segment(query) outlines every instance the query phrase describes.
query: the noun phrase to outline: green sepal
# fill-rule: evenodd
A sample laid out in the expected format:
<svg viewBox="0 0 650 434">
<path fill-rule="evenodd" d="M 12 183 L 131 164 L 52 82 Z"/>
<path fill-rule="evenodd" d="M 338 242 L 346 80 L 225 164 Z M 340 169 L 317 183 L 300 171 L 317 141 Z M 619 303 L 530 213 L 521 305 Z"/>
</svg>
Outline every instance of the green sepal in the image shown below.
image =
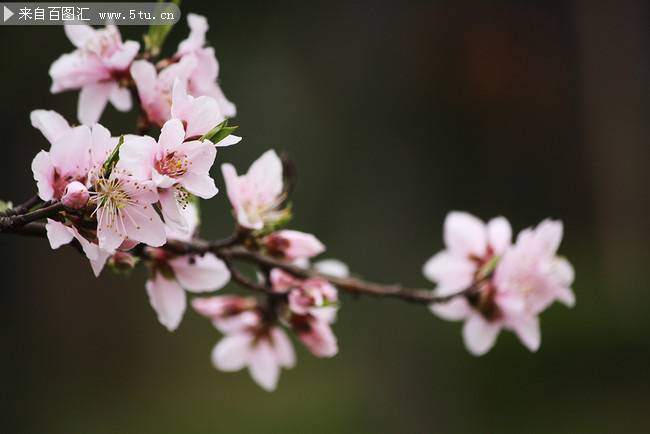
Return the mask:
<svg viewBox="0 0 650 434">
<path fill-rule="evenodd" d="M 109 177 L 113 169 L 119 160 L 119 151 L 124 141 L 124 136 L 122 135 L 119 139 L 117 144 L 108 157 L 102 166 L 100 173 L 100 177 L 107 178 Z"/>
<path fill-rule="evenodd" d="M 143 36 L 145 49 L 153 58 L 157 57 L 160 53 L 166 39 L 174 24 L 168 24 L 164 25 L 149 25 L 148 33 Z M 182 0 L 171 0 L 171 3 L 180 6 Z M 165 0 L 158 0 L 158 3 L 165 3 Z M 167 9 L 162 9 L 160 13 L 167 11 Z"/>
<path fill-rule="evenodd" d="M 216 144 L 235 131 L 239 126 L 228 126 L 228 120 L 226 119 L 201 137 L 199 140 L 201 141 L 208 140 L 215 144 Z"/>
</svg>

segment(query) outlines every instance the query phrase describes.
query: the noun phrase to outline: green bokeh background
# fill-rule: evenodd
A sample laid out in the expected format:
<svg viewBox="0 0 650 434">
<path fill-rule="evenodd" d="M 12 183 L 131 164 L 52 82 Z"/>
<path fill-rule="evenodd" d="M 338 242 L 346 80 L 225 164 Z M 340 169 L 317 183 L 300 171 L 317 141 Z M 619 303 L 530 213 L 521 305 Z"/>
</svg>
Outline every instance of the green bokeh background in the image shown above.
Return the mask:
<svg viewBox="0 0 650 434">
<path fill-rule="evenodd" d="M 650 300 L 648 280 L 650 202 L 648 195 L 649 8 L 647 1 L 358 1 L 338 2 L 184 2 L 182 10 L 206 14 L 212 26 L 208 35 L 220 61 L 223 90 L 237 105 L 242 144 L 219 151 L 218 162 L 232 162 L 242 171 L 268 147 L 289 151 L 298 168 L 294 228 L 316 233 L 328 248 L 327 257 L 341 258 L 360 274 L 377 281 L 427 285 L 420 272 L 423 262 L 442 247 L 442 222 L 447 211 L 461 208 L 486 219 L 505 214 L 517 231 L 551 216 L 564 220 L 566 235 L 561 250 L 577 268 L 577 306 L 572 310 L 556 305 L 542 315 L 543 344 L 538 354 L 531 354 L 509 334 L 501 334 L 496 347 L 485 357 L 474 358 L 463 349 L 459 324 L 438 321 L 423 307 L 397 301 L 345 298 L 336 326 L 341 353 L 331 360 L 316 360 L 297 344 L 298 367 L 282 373 L 278 390 L 270 395 L 256 386 L 246 373 L 222 374 L 211 367 L 208 354 L 220 335 L 204 320 L 189 311 L 178 331 L 170 335 L 157 321 L 145 295 L 143 269 L 126 278 L 107 273 L 95 280 L 86 261 L 70 248 L 51 252 L 46 241 L 3 236 L 0 242 L 0 320 L 2 337 L 0 424 L 1 433 L 451 433 L 650 433 Z M 72 47 L 59 27 L 0 27 L 2 98 L 0 113 L 2 160 L 0 197 L 19 201 L 34 194 L 30 165 L 33 156 L 48 143 L 28 122 L 31 109 L 55 109 L 73 121 L 78 93 L 49 94 L 48 65 Z M 204 205 L 204 236 L 217 238 L 228 234 L 232 225 L 224 192 Z M 115 133 L 133 131 L 134 115 L 107 110 L 101 122 Z M 188 32 L 184 19 L 170 35 L 169 53 Z M 127 38 L 139 38 L 144 28 L 122 29 Z M 217 166 L 213 173 L 220 188 L 224 187 Z"/>
</svg>

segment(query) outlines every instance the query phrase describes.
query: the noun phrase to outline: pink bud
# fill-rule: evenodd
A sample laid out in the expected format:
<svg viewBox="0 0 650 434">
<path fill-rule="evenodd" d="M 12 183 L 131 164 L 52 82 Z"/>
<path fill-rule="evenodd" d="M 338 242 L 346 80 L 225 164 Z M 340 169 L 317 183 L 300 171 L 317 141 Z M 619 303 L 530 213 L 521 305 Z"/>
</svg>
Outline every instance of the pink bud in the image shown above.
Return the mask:
<svg viewBox="0 0 650 434">
<path fill-rule="evenodd" d="M 64 191 L 61 201 L 66 208 L 76 209 L 80 209 L 86 206 L 89 199 L 89 194 L 88 190 L 85 185 L 77 181 L 73 181 L 67 185 Z"/>
<path fill-rule="evenodd" d="M 315 256 L 321 253 L 325 250 L 324 246 L 314 235 L 302 232 L 291 230 L 280 230 L 265 237 L 264 242 L 271 253 L 280 254 L 289 259 L 308 258 Z"/>
</svg>

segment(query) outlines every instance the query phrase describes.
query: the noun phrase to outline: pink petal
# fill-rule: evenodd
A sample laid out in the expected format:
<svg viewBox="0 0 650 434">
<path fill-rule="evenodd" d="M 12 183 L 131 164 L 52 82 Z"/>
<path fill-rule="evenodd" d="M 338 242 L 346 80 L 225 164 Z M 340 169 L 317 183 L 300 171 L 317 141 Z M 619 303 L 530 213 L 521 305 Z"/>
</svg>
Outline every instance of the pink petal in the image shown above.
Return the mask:
<svg viewBox="0 0 650 434">
<path fill-rule="evenodd" d="M 317 271 L 324 274 L 335 277 L 344 278 L 349 277 L 350 273 L 349 268 L 346 264 L 341 261 L 337 259 L 324 259 L 319 261 L 315 262 L 313 268 Z"/>
<path fill-rule="evenodd" d="M 213 349 L 211 357 L 213 365 L 219 370 L 227 372 L 237 371 L 243 368 L 248 363 L 250 356 L 253 336 L 247 333 L 237 333 L 223 338 Z"/>
<path fill-rule="evenodd" d="M 462 256 L 468 256 L 473 255 L 481 257 L 485 254 L 486 246 L 486 231 L 485 226 L 482 221 L 468 213 L 462 212 L 452 212 L 447 215 L 444 225 L 444 238 L 446 246 L 455 254 Z"/>
<path fill-rule="evenodd" d="M 157 314 L 159 322 L 163 325 L 170 331 L 174 331 L 180 323 L 186 308 L 186 297 L 185 293 L 175 280 L 171 280 L 164 278 L 159 272 L 154 279 L 147 280 L 146 285 L 146 289 L 149 299 L 151 305 Z"/>
<path fill-rule="evenodd" d="M 66 35 L 75 47 L 80 48 L 84 48 L 88 40 L 94 37 L 95 31 L 92 27 L 85 24 L 68 24 L 64 25 L 64 31 Z"/>
<path fill-rule="evenodd" d="M 63 175 L 68 175 L 77 177 L 81 179 L 86 177 L 90 167 L 90 150 L 92 143 L 92 137 L 90 129 L 86 126 L 79 126 L 71 129 L 58 138 L 51 146 L 50 155 L 51 161 L 54 167 Z"/>
<path fill-rule="evenodd" d="M 109 98 L 115 86 L 118 86 L 113 81 L 108 82 L 103 82 L 88 84 L 82 87 L 79 97 L 77 117 L 82 124 L 89 125 L 96 123 L 100 118 L 105 108 Z"/>
<path fill-rule="evenodd" d="M 210 170 L 215 160 L 217 151 L 214 145 L 209 141 L 203 141 L 193 140 L 195 141 L 184 142 L 173 148 L 175 150 L 185 155 L 191 161 L 190 172 L 193 172 L 197 174 L 207 174 Z"/>
<path fill-rule="evenodd" d="M 154 139 L 148 136 L 130 136 L 125 138 L 125 139 L 120 149 L 119 154 L 120 158 L 118 164 L 118 168 L 124 170 L 132 176 L 138 179 L 150 179 L 155 157 L 159 149 L 159 146 Z"/>
<path fill-rule="evenodd" d="M 445 303 L 436 303 L 430 305 L 430 309 L 434 314 L 443 319 L 450 321 L 456 321 L 465 319 L 472 313 L 472 309 L 467 301 L 465 297 L 459 296 Z"/>
<path fill-rule="evenodd" d="M 114 70 L 122 71 L 128 69 L 136 56 L 140 48 L 140 44 L 135 41 L 126 41 L 121 46 L 110 58 L 103 60 L 106 66 Z"/>
<path fill-rule="evenodd" d="M 290 340 L 284 331 L 278 327 L 275 327 L 271 329 L 270 335 L 275 349 L 276 360 L 281 367 L 288 368 L 293 368 L 295 365 L 295 354 L 293 346 Z"/>
<path fill-rule="evenodd" d="M 189 37 L 180 43 L 176 55 L 178 56 L 198 50 L 205 45 L 205 35 L 208 29 L 207 19 L 200 15 L 190 13 L 187 17 L 188 24 L 190 28 L 190 33 Z"/>
<path fill-rule="evenodd" d="M 124 213 L 128 215 L 124 217 L 124 223 L 126 230 L 126 234 L 130 239 L 141 242 L 153 247 L 159 247 L 166 243 L 166 239 L 165 228 L 164 224 L 156 212 L 150 204 L 143 206 L 131 206 L 124 210 Z"/>
<path fill-rule="evenodd" d="M 218 192 L 213 179 L 207 174 L 198 174 L 191 172 L 187 172 L 182 178 L 182 186 L 191 193 L 204 199 L 208 199 L 214 197 Z"/>
<path fill-rule="evenodd" d="M 504 253 L 507 248 L 511 245 L 512 237 L 512 230 L 508 221 L 503 217 L 497 217 L 489 221 L 487 225 L 488 242 L 493 249 L 496 255 L 500 255 Z"/>
<path fill-rule="evenodd" d="M 68 227 L 61 223 L 47 218 L 47 222 L 45 226 L 48 240 L 52 249 L 57 249 L 63 245 L 69 244 L 73 240 L 74 236 L 72 231 Z"/>
<path fill-rule="evenodd" d="M 470 287 L 473 282 L 476 269 L 475 263 L 466 258 L 447 251 L 441 251 L 426 262 L 423 268 L 423 274 L 430 280 L 438 284 L 436 294 L 440 296 L 452 295 Z"/>
<path fill-rule="evenodd" d="M 178 119 L 171 119 L 163 125 L 158 142 L 161 148 L 167 151 L 176 150 L 178 146 L 182 144 L 185 138 L 185 131 L 182 122 Z"/>
<path fill-rule="evenodd" d="M 30 118 L 32 126 L 40 130 L 49 142 L 53 143 L 65 133 L 70 130 L 70 126 L 66 120 L 61 115 L 54 111 L 50 110 L 35 110 L 30 113 Z"/>
<path fill-rule="evenodd" d="M 272 391 L 276 388 L 280 372 L 280 367 L 274 353 L 273 349 L 267 340 L 261 339 L 255 346 L 250 353 L 249 366 L 249 372 L 254 381 L 266 391 Z"/>
<path fill-rule="evenodd" d="M 248 181 L 252 183 L 257 191 L 261 193 L 266 197 L 272 200 L 281 194 L 283 189 L 283 174 L 282 163 L 280 159 L 277 155 L 274 150 L 267 151 L 251 165 L 246 177 Z"/>
<path fill-rule="evenodd" d="M 236 210 L 240 208 L 240 184 L 238 175 L 234 166 L 228 163 L 226 163 L 221 166 L 222 173 L 224 180 L 228 197 L 234 209 Z"/>
<path fill-rule="evenodd" d="M 54 195 L 53 179 L 55 170 L 48 152 L 41 150 L 34 158 L 31 165 L 34 180 L 37 182 L 38 194 L 41 199 L 45 201 L 51 200 Z"/>
<path fill-rule="evenodd" d="M 155 66 L 149 62 L 144 60 L 137 60 L 131 65 L 130 72 L 133 79 L 136 85 L 141 102 L 145 105 L 152 104 L 157 97 L 156 85 L 158 79 Z"/>
<path fill-rule="evenodd" d="M 126 88 L 115 85 L 113 88 L 109 96 L 109 100 L 116 109 L 122 112 L 126 112 L 130 111 L 132 107 L 132 103 L 130 91 Z"/>
<path fill-rule="evenodd" d="M 174 271 L 176 279 L 184 289 L 194 292 L 200 292 L 211 291 L 220 289 L 228 283 L 230 279 L 230 273 L 224 262 L 212 254 L 209 253 L 202 256 L 191 256 L 187 255 L 178 257 L 168 262 Z"/>
<path fill-rule="evenodd" d="M 479 314 L 477 313 L 470 316 L 466 321 L 463 328 L 463 336 L 465 344 L 469 352 L 475 356 L 479 356 L 484 354 L 491 349 L 495 342 L 498 334 L 501 328 L 500 324 L 492 322 L 488 322 Z"/>
<path fill-rule="evenodd" d="M 242 137 L 234 135 L 229 135 L 224 138 L 216 143 L 215 142 L 215 146 L 220 147 L 226 147 L 234 145 L 238 143 L 242 140 Z"/>
<path fill-rule="evenodd" d="M 535 352 L 539 349 L 541 341 L 541 335 L 539 321 L 538 317 L 534 316 L 523 316 L 510 321 L 510 325 L 518 336 L 523 345 L 527 347 L 530 351 Z"/>
</svg>

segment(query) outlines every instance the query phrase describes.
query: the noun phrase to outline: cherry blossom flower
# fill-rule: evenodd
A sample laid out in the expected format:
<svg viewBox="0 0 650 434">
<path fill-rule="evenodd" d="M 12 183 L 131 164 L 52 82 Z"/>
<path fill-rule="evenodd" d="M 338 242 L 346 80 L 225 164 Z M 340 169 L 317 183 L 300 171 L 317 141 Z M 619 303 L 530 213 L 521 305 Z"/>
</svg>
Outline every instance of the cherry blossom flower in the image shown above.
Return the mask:
<svg viewBox="0 0 650 434">
<path fill-rule="evenodd" d="M 246 174 L 238 176 L 235 168 L 230 164 L 222 164 L 222 171 L 229 199 L 233 207 L 237 221 L 243 227 L 255 230 L 260 230 L 266 225 L 274 223 L 286 217 L 287 210 L 279 209 L 284 199 L 283 188 L 282 162 L 274 150 L 269 150 L 253 163 Z"/>
<path fill-rule="evenodd" d="M 265 390 L 270 391 L 276 390 L 281 368 L 289 369 L 295 367 L 295 354 L 291 342 L 282 329 L 274 326 L 250 328 L 226 335 L 214 348 L 212 352 L 212 362 L 217 369 L 227 372 L 237 371 L 247 367 L 250 374 L 254 381 Z"/>
<path fill-rule="evenodd" d="M 164 224 L 154 209 L 152 205 L 158 201 L 158 196 L 155 186 L 152 181 L 140 180 L 130 176 L 116 167 L 108 179 L 101 178 L 95 181 L 91 201 L 96 206 L 93 214 L 97 219 L 97 235 L 100 247 L 105 250 L 112 251 L 116 249 L 127 240 L 137 241 L 154 247 L 158 247 L 164 244 L 166 240 Z"/>
<path fill-rule="evenodd" d="M 229 295 L 194 299 L 192 305 L 198 313 L 210 319 L 216 328 L 225 335 L 212 350 L 212 362 L 217 369 L 228 372 L 236 371 L 248 366 L 249 372 L 254 381 L 268 392 L 276 388 L 281 368 L 292 368 L 295 364 L 295 355 L 292 344 L 282 329 L 268 323 L 254 298 Z"/>
<path fill-rule="evenodd" d="M 39 197 L 44 200 L 61 199 L 69 183 L 77 181 L 87 187 L 91 185 L 106 158 L 116 145 L 119 138 L 112 137 L 109 131 L 99 124 L 95 124 L 90 128 L 86 126 L 71 127 L 63 117 L 54 111 L 36 110 L 30 114 L 32 125 L 41 131 L 51 145 L 50 151 L 41 151 L 37 154 L 32 163 L 32 169 L 38 188 Z"/>
<path fill-rule="evenodd" d="M 218 83 L 219 70 L 219 66 L 213 47 L 205 47 L 206 40 L 205 36 L 209 27 L 205 17 L 195 14 L 189 13 L 187 19 L 190 30 L 190 34 L 186 40 L 182 41 L 179 45 L 175 58 L 182 60 L 189 57 L 195 58 L 196 66 L 189 77 L 189 91 L 192 95 L 199 96 L 205 95 L 214 98 L 218 103 L 222 113 L 227 117 L 234 117 L 236 114 L 236 108 L 234 104 L 227 99 Z"/>
<path fill-rule="evenodd" d="M 270 274 L 270 280 L 274 291 L 280 293 L 288 293 L 289 309 L 294 313 L 300 315 L 304 315 L 308 314 L 328 320 L 328 322 L 333 322 L 337 308 L 338 298 L 338 293 L 335 287 L 325 279 L 317 278 L 299 279 L 278 268 L 274 268 Z"/>
<path fill-rule="evenodd" d="M 91 130 L 86 126 L 71 127 L 63 117 L 54 111 L 36 110 L 31 113 L 30 117 L 33 126 L 39 129 L 52 145 L 49 151 L 40 151 L 35 157 L 32 163 L 32 171 L 37 184 L 39 197 L 43 200 L 61 199 L 69 182 L 78 181 L 85 185 L 91 164 L 90 157 L 90 149 L 92 141 Z"/>
<path fill-rule="evenodd" d="M 569 306 L 574 304 L 574 296 L 569 287 L 573 280 L 573 270 L 567 261 L 556 256 L 562 234 L 561 222 L 545 221 L 534 230 L 528 229 L 521 232 L 514 246 L 503 249 L 493 248 L 499 255 L 494 263 L 483 261 L 483 268 L 475 267 L 473 280 L 469 283 L 476 288 L 464 296 L 455 297 L 447 303 L 431 305 L 431 310 L 441 318 L 449 320 L 464 320 L 463 336 L 466 347 L 473 355 L 483 355 L 493 346 L 500 331 L 504 329 L 513 331 L 530 351 L 536 351 L 541 343 L 538 315 L 556 299 Z M 425 267 L 425 275 L 435 281 L 456 282 L 468 267 L 462 268 L 453 261 L 447 261 L 430 268 Z M 453 231 L 465 229 L 464 246 L 476 253 L 481 244 L 477 242 L 479 231 L 468 229 L 467 223 L 474 224 L 476 220 L 464 218 L 464 225 L 449 223 Z M 490 241 L 487 245 L 487 251 L 500 242 Z M 505 236 L 495 237 L 505 245 Z M 468 233 L 476 236 L 468 244 Z M 445 238 L 454 239 L 458 242 L 458 238 L 451 234 Z M 489 223 L 483 233 L 489 233 Z M 504 229 L 496 232 L 510 233 Z M 490 270 L 482 273 L 487 266 Z"/>
<path fill-rule="evenodd" d="M 210 252 L 204 255 L 184 255 L 180 256 L 172 255 L 162 249 L 154 249 L 148 248 L 147 253 L 152 259 L 152 275 L 146 283 L 146 289 L 151 305 L 157 313 L 158 319 L 170 332 L 178 327 L 186 309 L 187 299 L 185 291 L 196 293 L 206 292 L 220 289 L 230 281 L 230 272 L 224 263 Z"/>
<path fill-rule="evenodd" d="M 76 24 L 63 26 L 67 36 L 77 49 L 71 53 L 63 55 L 53 63 L 50 69 L 50 75 L 53 82 L 51 88 L 51 93 L 57 93 L 68 90 L 81 89 L 78 106 L 78 117 L 80 122 L 84 124 L 91 124 L 98 121 L 109 99 L 119 111 L 127 111 L 131 109 L 131 98 L 128 89 L 120 86 L 120 80 L 126 77 L 128 70 L 140 47 L 139 43 L 134 41 L 123 42 L 116 26 L 108 25 L 103 29 L 94 29 L 87 25 L 75 23 Z"/>
<path fill-rule="evenodd" d="M 197 65 L 197 59 L 193 56 L 186 56 L 178 61 L 167 66 L 158 72 L 153 64 L 145 60 L 137 60 L 131 65 L 130 72 L 133 79 L 137 87 L 140 103 L 147 116 L 147 120 L 156 125 L 161 126 L 171 117 L 172 94 L 174 83 L 177 81 L 186 84 Z"/>
<path fill-rule="evenodd" d="M 338 296 L 336 288 L 327 281 L 319 278 L 298 279 L 280 269 L 276 268 L 271 271 L 270 278 L 273 290 L 280 293 L 288 293 L 288 306 L 290 314 L 288 321 L 298 337 L 313 354 L 318 357 L 332 357 L 338 353 L 337 340 L 329 325 L 335 321 L 338 307 Z"/>
<path fill-rule="evenodd" d="M 196 139 L 206 134 L 226 119 L 215 99 L 207 96 L 200 96 L 196 98 L 188 94 L 184 83 L 179 80 L 176 80 L 173 87 L 172 94 L 171 117 L 182 121 L 186 132 L 186 139 Z M 232 135 L 228 135 L 214 145 L 221 147 L 233 145 L 241 141 L 241 137 Z"/>
<path fill-rule="evenodd" d="M 197 140 L 185 141 L 185 131 L 180 120 L 172 119 L 164 124 L 158 142 L 148 136 L 132 136 L 126 139 L 120 150 L 120 167 L 139 179 L 151 179 L 159 191 L 159 197 L 165 222 L 177 225 L 181 230 L 187 226 L 180 209 L 186 206 L 189 199 L 188 192 L 205 199 L 213 197 L 218 191 L 213 180 L 210 176 L 209 171 L 216 157 L 216 147 L 209 141 L 201 141 Z"/>
<path fill-rule="evenodd" d="M 310 258 L 318 255 L 324 251 L 325 247 L 314 235 L 294 230 L 279 230 L 263 238 L 262 242 L 270 253 L 274 255 L 282 256 L 290 260 L 295 260 L 301 258 Z"/>
<path fill-rule="evenodd" d="M 424 266 L 423 271 L 424 275 L 437 284 L 436 294 L 440 296 L 452 295 L 470 287 L 475 280 L 475 276 L 480 269 L 502 254 L 511 245 L 511 227 L 507 220 L 502 217 L 494 218 L 485 224 L 477 218 L 467 213 L 461 212 L 450 212 L 446 218 L 444 224 L 444 238 L 446 249 L 433 256 Z"/>
</svg>

